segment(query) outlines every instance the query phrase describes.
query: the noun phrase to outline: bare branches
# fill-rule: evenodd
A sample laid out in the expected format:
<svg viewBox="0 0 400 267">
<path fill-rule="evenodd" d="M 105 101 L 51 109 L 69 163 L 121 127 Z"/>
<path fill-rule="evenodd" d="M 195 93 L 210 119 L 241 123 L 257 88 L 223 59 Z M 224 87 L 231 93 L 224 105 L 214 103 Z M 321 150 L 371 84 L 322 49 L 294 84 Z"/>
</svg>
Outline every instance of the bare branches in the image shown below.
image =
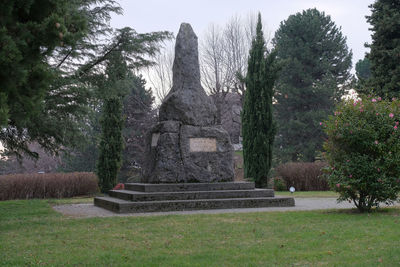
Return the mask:
<svg viewBox="0 0 400 267">
<path fill-rule="evenodd" d="M 155 63 L 153 66 L 147 68 L 145 71 L 147 81 L 150 83 L 150 84 L 160 104 L 169 92 L 172 86 L 172 69 L 174 57 L 174 50 L 172 42 L 168 42 L 161 52 L 155 55 L 152 59 Z"/>
</svg>

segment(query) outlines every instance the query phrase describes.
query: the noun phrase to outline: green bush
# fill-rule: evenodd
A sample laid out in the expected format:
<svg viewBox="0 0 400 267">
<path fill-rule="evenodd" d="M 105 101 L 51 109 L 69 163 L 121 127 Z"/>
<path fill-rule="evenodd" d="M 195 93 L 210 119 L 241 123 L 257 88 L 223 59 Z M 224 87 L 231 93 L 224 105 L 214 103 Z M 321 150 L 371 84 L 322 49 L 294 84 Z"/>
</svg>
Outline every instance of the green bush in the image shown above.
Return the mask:
<svg viewBox="0 0 400 267">
<path fill-rule="evenodd" d="M 322 125 L 328 137 L 324 144 L 325 156 L 330 166 L 328 171 L 330 185 L 340 194 L 339 201 L 349 200 L 353 202 L 361 212 L 370 211 L 372 207 L 378 207 L 380 202 L 392 203 L 397 199 L 397 195 L 400 190 L 400 136 L 399 132 L 400 108 L 400 101 L 394 99 L 390 101 L 382 101 L 382 99 L 368 96 L 358 100 L 348 100 L 339 104 L 334 115 L 330 116 L 327 122 Z"/>
<path fill-rule="evenodd" d="M 287 191 L 292 185 L 298 191 L 322 191 L 330 189 L 329 185 L 326 179 L 323 175 L 322 169 L 328 165 L 324 162 L 292 162 L 280 165 L 276 169 L 276 175 L 283 180 Z"/>
<path fill-rule="evenodd" d="M 287 187 L 285 181 L 280 177 L 275 177 L 273 180 L 273 186 L 274 190 L 279 191 L 287 191 Z"/>
</svg>

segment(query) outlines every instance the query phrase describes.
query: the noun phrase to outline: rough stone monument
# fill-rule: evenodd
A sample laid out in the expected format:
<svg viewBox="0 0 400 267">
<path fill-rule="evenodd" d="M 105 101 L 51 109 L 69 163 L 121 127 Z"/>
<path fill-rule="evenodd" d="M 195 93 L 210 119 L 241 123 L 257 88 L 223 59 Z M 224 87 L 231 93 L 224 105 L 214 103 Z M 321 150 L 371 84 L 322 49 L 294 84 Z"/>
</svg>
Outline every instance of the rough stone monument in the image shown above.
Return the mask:
<svg viewBox="0 0 400 267">
<path fill-rule="evenodd" d="M 233 150 L 229 135 L 220 125 L 216 125 L 216 108 L 211 99 L 207 96 L 200 83 L 200 76 L 197 38 L 189 24 L 183 23 L 176 40 L 175 57 L 173 68 L 173 87 L 161 105 L 159 116 L 159 122 L 150 132 L 147 139 L 147 166 L 145 166 L 143 183 L 125 183 L 125 190 L 110 190 L 107 196 L 97 196 L 94 200 L 94 205 L 119 213 L 130 213 L 191 210 L 294 206 L 294 198 L 275 198 L 273 189 L 256 189 L 254 182 L 233 182 L 234 173 L 233 168 Z"/>
<path fill-rule="evenodd" d="M 175 57 L 173 65 L 173 86 L 161 105 L 159 112 L 159 122 L 151 131 L 147 139 L 147 145 L 148 163 L 144 170 L 144 177 L 143 182 L 152 183 L 212 182 L 221 182 L 232 181 L 234 176 L 233 163 L 233 150 L 229 135 L 220 125 L 216 125 L 216 108 L 211 98 L 207 96 L 201 85 L 198 52 L 198 40 L 189 23 L 182 23 L 176 39 L 175 52 Z"/>
</svg>

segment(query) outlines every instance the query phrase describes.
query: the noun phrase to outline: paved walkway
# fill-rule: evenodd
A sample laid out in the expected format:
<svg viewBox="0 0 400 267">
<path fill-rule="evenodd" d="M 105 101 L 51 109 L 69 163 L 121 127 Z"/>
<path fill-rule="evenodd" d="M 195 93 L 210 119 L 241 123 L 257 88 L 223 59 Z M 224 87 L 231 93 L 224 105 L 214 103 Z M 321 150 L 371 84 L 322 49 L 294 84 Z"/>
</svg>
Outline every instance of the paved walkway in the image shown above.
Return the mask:
<svg viewBox="0 0 400 267">
<path fill-rule="evenodd" d="M 283 211 L 321 210 L 322 209 L 341 209 L 356 208 L 353 204 L 346 202 L 337 203 L 335 198 L 295 198 L 296 207 L 256 208 L 234 209 L 203 210 L 189 211 L 158 212 L 144 213 L 119 214 L 97 207 L 92 204 L 76 204 L 60 205 L 52 207 L 57 211 L 66 216 L 87 218 L 88 217 L 100 217 L 123 216 L 146 216 L 180 214 L 210 214 L 233 213 L 260 212 Z"/>
</svg>

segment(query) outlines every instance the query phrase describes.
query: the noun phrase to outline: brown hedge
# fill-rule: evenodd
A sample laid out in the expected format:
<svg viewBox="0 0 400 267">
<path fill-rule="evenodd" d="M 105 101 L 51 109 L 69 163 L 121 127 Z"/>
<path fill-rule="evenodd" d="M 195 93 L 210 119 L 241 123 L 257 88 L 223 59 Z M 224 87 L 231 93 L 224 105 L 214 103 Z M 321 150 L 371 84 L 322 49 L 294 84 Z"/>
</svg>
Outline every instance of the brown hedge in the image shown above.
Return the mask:
<svg viewBox="0 0 400 267">
<path fill-rule="evenodd" d="M 322 168 L 328 165 L 324 162 L 314 162 L 310 163 L 302 162 L 297 163 L 288 163 L 280 165 L 276 169 L 276 174 L 279 178 L 283 179 L 288 190 L 290 186 L 294 186 L 296 190 L 301 191 L 320 191 L 331 190 L 327 181 L 323 176 Z"/>
<path fill-rule="evenodd" d="M 22 174 L 0 175 L 0 200 L 43 198 L 61 198 L 85 195 L 91 195 L 98 192 L 98 179 L 94 173 L 84 172 L 76 172 L 74 173 L 57 173 L 35 174 Z"/>
</svg>

